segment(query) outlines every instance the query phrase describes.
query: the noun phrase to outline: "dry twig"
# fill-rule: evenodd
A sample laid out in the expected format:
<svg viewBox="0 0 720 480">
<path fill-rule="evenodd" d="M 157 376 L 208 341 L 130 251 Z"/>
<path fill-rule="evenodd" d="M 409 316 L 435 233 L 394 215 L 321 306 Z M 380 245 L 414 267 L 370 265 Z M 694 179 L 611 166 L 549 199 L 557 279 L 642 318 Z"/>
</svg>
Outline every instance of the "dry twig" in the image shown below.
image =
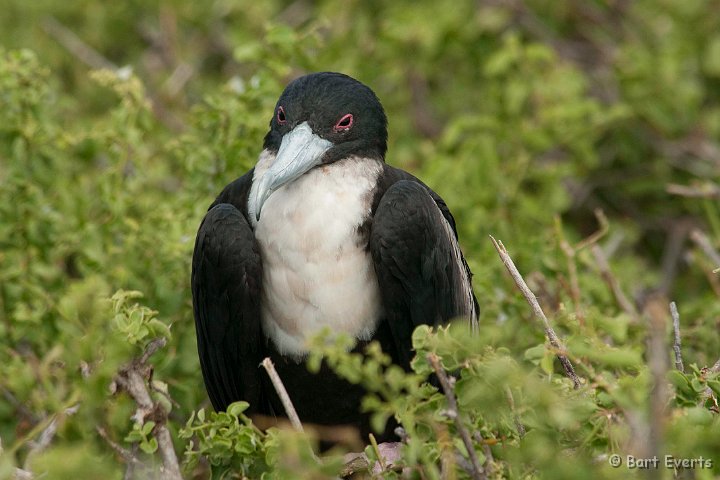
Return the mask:
<svg viewBox="0 0 720 480">
<path fill-rule="evenodd" d="M 716 274 L 720 269 L 720 268 L 714 268 L 720 264 L 720 253 L 715 249 L 707 235 L 698 229 L 693 229 L 690 234 L 691 239 L 704 253 L 709 260 L 710 266 L 701 261 L 700 262 L 700 266 L 707 278 L 712 288 L 716 294 L 720 296 L 720 282 Z"/>
<path fill-rule="evenodd" d="M 363 451 L 358 453 L 352 453 L 345 455 L 345 462 L 343 467 L 339 473 L 340 478 L 344 478 L 349 477 L 357 472 L 366 471 L 369 467 L 370 463 L 368 458 Z"/>
<path fill-rule="evenodd" d="M 696 198 L 705 198 L 716 199 L 720 198 L 720 186 L 713 183 L 707 183 L 697 186 L 691 186 L 675 184 L 668 184 L 666 187 L 666 191 L 671 194 L 685 197 Z"/>
<path fill-rule="evenodd" d="M 152 420 L 156 424 L 152 432 L 158 443 L 158 449 L 162 463 L 160 475 L 163 480 L 181 480 L 182 478 L 176 453 L 173 446 L 170 433 L 166 425 L 167 421 L 167 413 L 161 405 L 153 401 L 147 381 L 151 377 L 152 367 L 146 363 L 150 356 L 166 344 L 166 338 L 158 338 L 149 343 L 141 357 L 120 368 L 111 385 L 111 389 L 114 393 L 120 390 L 127 392 L 133 399 L 138 406 L 133 417 L 134 421 L 144 424 L 146 420 Z"/>
<path fill-rule="evenodd" d="M 484 468 L 487 475 L 492 475 L 494 469 L 493 467 L 494 457 L 491 450 L 489 445 L 483 443 L 482 448 L 486 459 L 484 464 Z"/>
<path fill-rule="evenodd" d="M 364 452 L 349 453 L 345 455 L 345 462 L 343 467 L 339 474 L 341 478 L 349 477 L 356 473 L 365 472 L 372 468 L 372 475 L 379 475 L 384 471 L 399 471 L 403 468 L 400 462 L 401 454 L 402 442 L 384 442 L 377 445 L 375 452 L 379 459 L 382 459 L 383 465 L 378 460 L 373 466 L 367 456 Z"/>
<path fill-rule="evenodd" d="M 710 240 L 705 233 L 700 230 L 696 229 L 690 233 L 690 237 L 706 255 L 715 265 L 720 265 L 720 255 L 717 251 L 713 246 Z"/>
<path fill-rule="evenodd" d="M 261 363 L 268 374 L 275 389 L 282 403 L 288 417 L 294 429 L 299 432 L 304 433 L 304 429 L 290 398 L 285 387 L 275 369 L 273 363 L 269 357 L 266 357 Z"/>
<path fill-rule="evenodd" d="M 596 209 L 594 213 L 598 221 L 599 227 L 595 232 L 584 239 L 574 246 L 568 242 L 563 234 L 561 221 L 559 216 L 555 216 L 555 222 L 556 234 L 559 240 L 560 247 L 567 259 L 567 265 L 570 284 L 570 293 L 574 304 L 576 317 L 580 325 L 584 326 L 584 319 L 585 315 L 582 308 L 576 260 L 577 253 L 588 246 L 597 244 L 595 243 L 606 234 L 609 228 L 607 219 L 604 213 L 601 209 Z"/>
<path fill-rule="evenodd" d="M 518 287 L 530 305 L 536 317 L 543 321 L 546 335 L 551 344 L 557 351 L 556 355 L 563 367 L 568 377 L 572 380 L 575 389 L 579 388 L 581 383 L 570 361 L 564 353 L 564 349 L 533 293 L 529 288 L 513 262 L 502 242 L 491 236 L 490 237 L 503 263 Z"/>
<path fill-rule="evenodd" d="M 601 276 L 612 292 L 617 302 L 624 312 L 626 312 L 632 318 L 636 320 L 638 319 L 638 311 L 622 290 L 616 277 L 612 273 L 608 261 L 602 248 L 597 244 L 592 246 L 591 251 L 595 259 L 597 265 L 600 271 Z"/>
<path fill-rule="evenodd" d="M 439 424 L 434 427 L 437 437 L 437 444 L 440 455 L 440 480 L 456 480 L 456 470 L 458 466 L 466 470 L 469 475 L 473 476 L 473 466 L 468 462 L 459 462 L 458 459 L 464 459 L 454 448 L 452 438 L 447 425 Z"/>
<path fill-rule="evenodd" d="M 41 28 L 74 56 L 93 69 L 106 69 L 117 70 L 117 66 L 94 49 L 82 40 L 73 32 L 58 21 L 58 20 L 51 16 L 45 18 L 41 23 Z"/>
<path fill-rule="evenodd" d="M 650 410 L 648 447 L 650 456 L 661 457 L 665 427 L 665 407 L 668 397 L 666 377 L 668 369 L 668 363 L 665 338 L 666 317 L 667 313 L 664 302 L 657 298 L 652 298 L 648 303 L 646 310 L 649 323 L 648 364 L 653 381 L 653 385 L 650 397 Z"/>
<path fill-rule="evenodd" d="M 460 417 L 456 399 L 453 390 L 451 383 L 436 354 L 430 353 L 427 358 L 439 380 L 445 394 L 448 404 L 448 416 L 453 419 L 457 429 L 468 453 L 472 466 L 472 470 L 471 475 L 474 480 L 481 480 L 487 478 L 479 462 L 472 443 L 470 435 Z"/>
<path fill-rule="evenodd" d="M 720 410 L 720 406 L 718 405 L 718 401 L 710 387 L 707 387 L 701 396 L 698 405 L 700 406 L 704 406 L 708 399 L 712 398 L 716 409 L 716 412 Z M 715 362 L 715 363 L 712 367 L 708 368 L 706 367 L 708 374 L 715 374 L 720 373 L 720 359 Z"/>
<path fill-rule="evenodd" d="M 675 360 L 675 366 L 677 370 L 684 373 L 684 366 L 682 358 L 681 348 L 680 321 L 679 314 L 675 302 L 670 302 L 670 310 L 673 321 L 674 339 L 673 348 Z"/>
<path fill-rule="evenodd" d="M 275 390 L 279 397 L 291 424 L 297 432 L 304 433 L 304 429 L 285 387 L 275 368 L 271 359 L 267 357 L 260 363 L 268 374 Z M 389 442 L 378 444 L 371 434 L 371 441 L 375 450 L 379 460 L 373 467 L 373 471 L 383 471 L 387 469 L 396 469 L 398 468 L 394 465 L 400 457 L 400 449 L 401 443 L 397 442 Z M 371 467 L 370 461 L 363 452 L 347 454 L 344 466 L 340 473 L 341 478 L 350 476 L 358 472 L 365 471 Z M 320 462 L 320 460 L 312 451 L 312 454 L 316 461 Z"/>
<path fill-rule="evenodd" d="M 96 431 L 106 442 L 123 460 L 127 465 L 127 469 L 124 476 L 124 480 L 130 480 L 136 477 L 135 467 L 144 467 L 143 463 L 138 458 L 134 452 L 123 447 L 109 437 L 104 427 L 96 426 Z"/>
<path fill-rule="evenodd" d="M 511 389 L 507 385 L 505 388 L 506 397 L 509 403 L 510 409 L 513 414 L 516 427 L 518 433 L 521 438 L 525 436 L 526 432 L 524 425 L 520 421 L 520 419 L 516 412 L 515 408 L 515 404 Z"/>
<path fill-rule="evenodd" d="M 100 426 L 96 426 L 96 430 L 100 437 L 107 442 L 110 447 L 127 463 L 136 463 L 141 464 L 140 460 L 129 450 L 125 448 L 110 438 L 107 432 L 104 428 Z"/>
</svg>

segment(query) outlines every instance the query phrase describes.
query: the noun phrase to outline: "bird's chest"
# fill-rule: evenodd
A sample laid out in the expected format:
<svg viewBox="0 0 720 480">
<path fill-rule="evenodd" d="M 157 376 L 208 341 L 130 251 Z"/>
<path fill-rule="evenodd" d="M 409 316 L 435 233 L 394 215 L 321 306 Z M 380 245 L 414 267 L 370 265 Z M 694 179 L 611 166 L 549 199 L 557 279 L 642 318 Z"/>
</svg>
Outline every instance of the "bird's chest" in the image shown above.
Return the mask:
<svg viewBox="0 0 720 480">
<path fill-rule="evenodd" d="M 378 285 L 371 256 L 366 247 L 366 240 L 357 230 L 370 214 L 372 194 L 380 168 L 359 162 L 338 162 L 333 165 L 314 169 L 273 193 L 266 202 L 255 231 L 260 248 L 263 264 L 262 318 L 264 331 L 282 354 L 300 356 L 305 355 L 307 341 L 326 327 L 333 333 L 346 333 L 359 339 L 370 339 L 382 310 Z"/>
</svg>

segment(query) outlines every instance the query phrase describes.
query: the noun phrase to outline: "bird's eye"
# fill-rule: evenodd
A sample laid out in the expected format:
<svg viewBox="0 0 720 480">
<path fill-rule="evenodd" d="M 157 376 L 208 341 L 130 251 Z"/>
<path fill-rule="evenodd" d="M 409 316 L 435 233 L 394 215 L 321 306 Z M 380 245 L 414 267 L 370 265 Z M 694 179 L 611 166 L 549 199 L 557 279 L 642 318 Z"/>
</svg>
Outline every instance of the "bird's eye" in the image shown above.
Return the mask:
<svg viewBox="0 0 720 480">
<path fill-rule="evenodd" d="M 284 109 L 281 105 L 278 109 L 277 114 L 277 122 L 282 125 L 286 123 L 287 122 L 285 113 Z"/>
<path fill-rule="evenodd" d="M 352 127 L 353 123 L 353 114 L 346 114 L 338 121 L 334 127 L 334 132 L 347 131 Z"/>
</svg>

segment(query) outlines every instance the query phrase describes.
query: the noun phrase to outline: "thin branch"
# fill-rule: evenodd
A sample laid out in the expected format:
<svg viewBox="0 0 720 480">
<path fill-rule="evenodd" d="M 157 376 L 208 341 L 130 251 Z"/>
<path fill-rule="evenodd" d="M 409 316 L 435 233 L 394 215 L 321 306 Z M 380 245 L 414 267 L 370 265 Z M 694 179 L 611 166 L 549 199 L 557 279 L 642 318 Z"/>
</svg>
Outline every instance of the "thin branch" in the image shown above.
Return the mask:
<svg viewBox="0 0 720 480">
<path fill-rule="evenodd" d="M 35 414 L 16 398 L 10 390 L 3 386 L 0 386 L 0 391 L 7 401 L 16 409 L 18 413 L 24 417 L 32 424 L 36 424 L 40 421 Z"/>
<path fill-rule="evenodd" d="M 472 466 L 472 470 L 471 475 L 474 480 L 482 480 L 487 478 L 480 464 L 473 446 L 470 435 L 460 417 L 457 402 L 449 379 L 436 354 L 432 353 L 427 355 L 427 359 L 433 368 L 444 391 L 448 404 L 448 417 L 452 418 L 461 437 L 469 456 Z"/>
<path fill-rule="evenodd" d="M 599 208 L 594 210 L 594 214 L 598 222 L 599 228 L 593 233 L 578 243 L 575 247 L 575 251 L 579 251 L 591 245 L 595 245 L 600 239 L 606 235 L 609 230 L 609 223 L 602 209 Z"/>
<path fill-rule="evenodd" d="M 576 260 L 576 256 L 579 251 L 591 245 L 595 245 L 609 230 L 608 220 L 601 209 L 596 209 L 594 213 L 600 227 L 593 233 L 574 246 L 567 241 L 563 233 L 561 220 L 559 216 L 555 216 L 555 227 L 560 247 L 566 257 L 568 273 L 570 282 L 569 289 L 575 309 L 575 314 L 580 326 L 584 326 L 585 315 L 582 306 Z"/>
<path fill-rule="evenodd" d="M 486 459 L 484 464 L 484 468 L 487 475 L 490 476 L 493 474 L 494 466 L 493 468 L 494 457 L 491 450 L 489 445 L 483 442 L 482 447 Z"/>
<path fill-rule="evenodd" d="M 345 463 L 338 475 L 342 478 L 351 477 L 354 473 L 367 472 L 370 468 L 373 475 L 377 476 L 384 471 L 400 471 L 403 467 L 400 461 L 402 454 L 402 442 L 383 442 L 385 443 L 376 444 L 377 448 L 373 447 L 379 460 L 372 465 L 367 455 L 363 452 L 358 452 L 345 454 L 344 459 Z M 381 458 L 384 464 L 379 463 Z"/>
<path fill-rule="evenodd" d="M 16 447 L 13 447 L 12 452 L 14 453 L 20 445 L 27 444 L 28 450 L 23 463 L 23 468 L 16 468 L 16 478 L 35 478 L 33 473 L 30 468 L 33 458 L 48 448 L 52 442 L 56 434 L 59 427 L 64 421 L 66 417 L 73 415 L 79 410 L 79 403 L 62 409 L 59 413 L 48 417 L 33 428 L 30 435 L 26 437 L 27 441 L 23 441 L 16 443 Z M 37 441 L 31 439 L 37 435 Z M 0 443 L 0 453 L 2 453 L 2 447 Z"/>
<path fill-rule="evenodd" d="M 698 186 L 691 186 L 675 184 L 668 184 L 666 187 L 666 191 L 671 194 L 685 197 L 696 198 L 703 198 L 716 199 L 720 198 L 720 186 L 713 183 L 705 183 Z"/>
<path fill-rule="evenodd" d="M 137 422 L 143 425 L 148 418 L 156 423 L 152 432 L 158 443 L 158 449 L 163 466 L 160 473 L 160 478 L 164 480 L 182 480 L 177 456 L 173 446 L 171 435 L 167 426 L 167 413 L 160 404 L 154 402 L 150 394 L 150 389 L 147 384 L 147 379 L 151 376 L 152 367 L 146 363 L 150 356 L 166 344 L 165 338 L 159 338 L 149 343 L 141 357 L 120 368 L 111 385 L 111 390 L 115 392 L 121 390 L 127 392 L 137 404 L 137 408 L 133 418 Z"/>
<path fill-rule="evenodd" d="M 581 299 L 577 269 L 577 265 L 575 260 L 576 256 L 576 252 L 562 234 L 562 230 L 559 221 L 559 217 L 556 217 L 556 223 L 560 246 L 567 260 L 567 266 L 570 283 L 570 292 L 575 309 L 575 315 L 580 326 L 584 326 L 584 313 L 582 308 Z"/>
<path fill-rule="evenodd" d="M 369 467 L 370 463 L 368 458 L 363 451 L 358 453 L 353 453 L 345 455 L 345 462 L 343 467 L 339 473 L 340 478 L 344 478 L 349 477 L 357 472 L 366 471 Z"/>
<path fill-rule="evenodd" d="M 720 373 L 720 359 L 718 359 L 711 369 L 710 368 L 711 373 Z"/>
<path fill-rule="evenodd" d="M 670 302 L 670 310 L 673 321 L 674 339 L 673 348 L 675 360 L 675 366 L 677 370 L 684 373 L 684 366 L 682 358 L 681 347 L 680 320 L 679 314 L 675 302 Z"/>
<path fill-rule="evenodd" d="M 668 364 L 666 340 L 666 318 L 667 312 L 664 302 L 659 299 L 651 299 L 646 309 L 649 322 L 648 365 L 653 381 L 650 399 L 649 437 L 647 442 L 650 456 L 661 457 L 664 441 L 665 423 L 666 419 L 665 408 L 668 398 L 666 383 Z"/>
<path fill-rule="evenodd" d="M 600 271 L 601 276 L 612 292 L 618 304 L 624 312 L 626 312 L 632 318 L 636 320 L 638 319 L 638 311 L 622 290 L 618 281 L 611 271 L 608 261 L 602 248 L 597 244 L 592 246 L 591 251 L 595 259 L 597 265 Z"/>
<path fill-rule="evenodd" d="M 286 413 L 294 429 L 299 432 L 304 433 L 304 429 L 285 387 L 275 369 L 272 360 L 267 356 L 261 363 L 268 374 L 275 389 L 282 403 Z"/>
<path fill-rule="evenodd" d="M 96 426 L 96 430 L 100 437 L 104 439 L 109 446 L 128 464 L 133 463 L 138 465 L 142 465 L 142 462 L 129 450 L 123 447 L 119 444 L 110 438 L 107 432 L 104 428 L 100 426 Z"/>
<path fill-rule="evenodd" d="M 90 67 L 96 69 L 106 69 L 117 70 L 118 67 L 82 40 L 73 32 L 58 21 L 58 20 L 51 16 L 45 18 L 41 23 L 41 28 L 74 56 Z"/>
<path fill-rule="evenodd" d="M 471 477 L 473 474 L 473 466 L 454 448 L 452 439 L 447 425 L 441 423 L 434 426 L 437 438 L 436 444 L 440 454 L 440 480 L 456 480 L 456 470 L 458 466 L 464 469 Z M 465 461 L 457 461 L 461 459 Z"/>
<path fill-rule="evenodd" d="M 26 470 L 19 468 L 15 468 L 14 471 L 14 480 L 33 480 L 35 477 L 33 473 L 27 470 Z"/>
<path fill-rule="evenodd" d="M 698 403 L 699 406 L 704 406 L 708 399 L 712 398 L 716 409 L 716 411 L 720 411 L 720 406 L 718 405 L 718 401 L 710 387 L 707 387 L 702 394 Z M 718 359 L 713 366 L 709 368 L 705 367 L 709 374 L 715 374 L 720 373 L 720 359 Z"/>
<path fill-rule="evenodd" d="M 513 414 L 516 427 L 518 433 L 521 438 L 525 436 L 526 432 L 524 425 L 520 421 L 520 419 L 516 412 L 515 407 L 514 396 L 513 398 L 512 392 L 507 385 L 505 388 L 506 397 L 509 403 L 510 409 Z"/>
<path fill-rule="evenodd" d="M 667 236 L 663 250 L 661 262 L 662 279 L 657 289 L 658 292 L 665 294 L 671 290 L 677 274 L 684 252 L 684 245 L 689 233 L 693 227 L 693 221 L 689 219 L 677 219 L 671 223 L 667 232 Z"/>
<path fill-rule="evenodd" d="M 144 351 L 142 356 L 140 357 L 139 362 L 142 366 L 146 364 L 150 356 L 151 356 L 166 345 L 167 341 L 164 337 L 160 337 L 151 341 L 146 347 Z"/>
<path fill-rule="evenodd" d="M 387 466 L 385 460 L 381 454 L 379 450 L 378 444 L 374 436 L 371 432 L 369 435 L 369 439 L 376 456 L 378 458 L 378 462 L 380 469 L 380 473 L 386 470 Z"/>
<path fill-rule="evenodd" d="M 720 255 L 717 251 L 713 246 L 710 240 L 705 233 L 700 230 L 696 229 L 690 233 L 690 237 L 696 244 L 706 255 L 715 265 L 720 265 Z"/>
<path fill-rule="evenodd" d="M 518 287 L 530 305 L 536 317 L 542 321 L 544 326 L 546 335 L 551 344 L 557 351 L 556 356 L 560 361 L 568 377 L 572 380 L 575 389 L 579 388 L 581 383 L 575 372 L 571 362 L 563 353 L 565 350 L 555 333 L 532 291 L 529 288 L 514 264 L 506 249 L 501 241 L 497 241 L 494 237 L 490 237 L 503 263 Z"/>
</svg>

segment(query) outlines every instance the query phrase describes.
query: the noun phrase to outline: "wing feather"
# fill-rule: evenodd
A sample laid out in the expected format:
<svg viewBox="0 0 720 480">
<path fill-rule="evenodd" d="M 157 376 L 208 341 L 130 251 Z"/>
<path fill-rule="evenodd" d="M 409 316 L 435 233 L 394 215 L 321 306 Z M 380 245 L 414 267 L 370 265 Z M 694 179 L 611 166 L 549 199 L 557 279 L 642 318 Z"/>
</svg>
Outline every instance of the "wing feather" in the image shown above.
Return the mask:
<svg viewBox="0 0 720 480">
<path fill-rule="evenodd" d="M 260 300 L 262 268 L 258 246 L 247 220 L 235 206 L 227 203 L 218 203 L 208 211 L 198 231 L 193 258 L 192 283 L 193 303 L 199 356 L 206 388 L 215 410 L 223 410 L 231 403 L 238 400 L 249 401 L 252 411 L 259 411 L 263 400 L 261 379 L 258 365 L 263 357 L 263 345 L 260 318 Z"/>
<path fill-rule="evenodd" d="M 412 356 L 410 349 L 412 331 L 419 325 L 436 325 L 443 324 L 456 317 L 467 317 L 474 329 L 477 319 L 477 301 L 472 291 L 470 272 L 459 248 L 453 219 L 444 202 L 425 185 L 411 177 L 396 181 L 390 185 L 379 200 L 371 226 L 369 246 L 373 259 L 388 322 L 400 355 L 401 362 L 408 366 Z"/>
</svg>

